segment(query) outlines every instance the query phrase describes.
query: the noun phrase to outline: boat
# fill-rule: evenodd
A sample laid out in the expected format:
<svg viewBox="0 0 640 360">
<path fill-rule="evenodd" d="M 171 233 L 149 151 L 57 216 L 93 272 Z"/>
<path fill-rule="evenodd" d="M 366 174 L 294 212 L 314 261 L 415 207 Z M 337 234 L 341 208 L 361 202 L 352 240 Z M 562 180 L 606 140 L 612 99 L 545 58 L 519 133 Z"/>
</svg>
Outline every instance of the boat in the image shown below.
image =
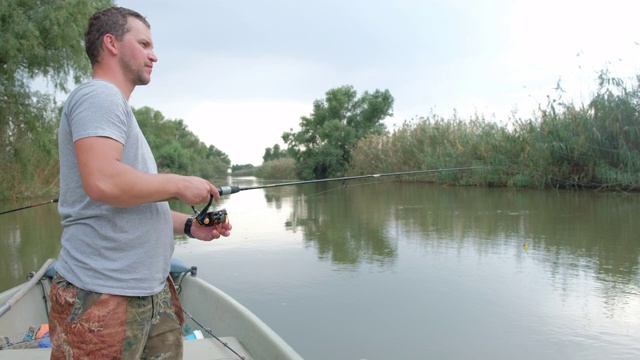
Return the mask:
<svg viewBox="0 0 640 360">
<path fill-rule="evenodd" d="M 254 314 L 230 296 L 197 276 L 197 267 L 188 268 L 178 260 L 172 259 L 171 274 L 178 290 L 187 321 L 185 328 L 184 359 L 236 360 L 238 359 L 295 360 L 303 358 L 276 333 Z M 0 293 L 0 359 L 40 360 L 50 358 L 51 350 L 48 346 L 48 333 L 42 334 L 42 330 L 47 328 L 49 304 L 48 297 L 55 260 L 49 258 L 39 270 L 30 273 L 27 282 Z"/>
</svg>

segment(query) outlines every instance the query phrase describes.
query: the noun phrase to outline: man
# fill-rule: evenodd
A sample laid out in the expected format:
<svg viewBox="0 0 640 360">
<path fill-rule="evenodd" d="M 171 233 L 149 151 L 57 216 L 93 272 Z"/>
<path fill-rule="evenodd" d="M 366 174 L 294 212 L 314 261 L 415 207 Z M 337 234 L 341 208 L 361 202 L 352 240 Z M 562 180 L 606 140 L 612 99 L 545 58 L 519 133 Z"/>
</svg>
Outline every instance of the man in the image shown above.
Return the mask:
<svg viewBox="0 0 640 360">
<path fill-rule="evenodd" d="M 227 223 L 217 227 L 201 227 L 187 215 L 171 211 L 165 200 L 175 198 L 192 205 L 208 202 L 212 195 L 217 202 L 220 196 L 215 186 L 202 178 L 158 173 L 153 156 L 128 103 L 128 99 L 136 86 L 149 84 L 153 65 L 158 60 L 154 52 L 149 23 L 138 12 L 116 7 L 97 12 L 90 19 L 85 35 L 85 47 L 93 69 L 93 78 L 80 86 L 71 93 L 64 106 L 59 129 L 60 179 L 59 212 L 63 223 L 62 246 L 50 295 L 51 301 L 50 323 L 53 359 L 123 359 L 154 358 L 173 359 L 182 357 L 182 329 L 184 318 L 169 272 L 170 259 L 173 252 L 173 233 L 182 233 L 206 241 L 230 235 L 231 225 Z"/>
</svg>

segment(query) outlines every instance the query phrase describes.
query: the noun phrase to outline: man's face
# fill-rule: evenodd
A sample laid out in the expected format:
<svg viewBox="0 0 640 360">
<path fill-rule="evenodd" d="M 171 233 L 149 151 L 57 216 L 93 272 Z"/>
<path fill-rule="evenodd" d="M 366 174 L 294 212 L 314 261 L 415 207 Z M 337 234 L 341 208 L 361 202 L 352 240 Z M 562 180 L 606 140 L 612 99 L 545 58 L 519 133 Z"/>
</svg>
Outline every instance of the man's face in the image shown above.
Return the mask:
<svg viewBox="0 0 640 360">
<path fill-rule="evenodd" d="M 145 85 L 149 83 L 153 65 L 158 59 L 153 51 L 153 42 L 151 36 L 150 29 L 143 23 L 137 19 L 129 17 L 128 22 L 130 29 L 124 36 L 120 42 L 120 51 L 119 58 L 120 64 L 125 74 L 134 86 L 141 85 Z"/>
</svg>

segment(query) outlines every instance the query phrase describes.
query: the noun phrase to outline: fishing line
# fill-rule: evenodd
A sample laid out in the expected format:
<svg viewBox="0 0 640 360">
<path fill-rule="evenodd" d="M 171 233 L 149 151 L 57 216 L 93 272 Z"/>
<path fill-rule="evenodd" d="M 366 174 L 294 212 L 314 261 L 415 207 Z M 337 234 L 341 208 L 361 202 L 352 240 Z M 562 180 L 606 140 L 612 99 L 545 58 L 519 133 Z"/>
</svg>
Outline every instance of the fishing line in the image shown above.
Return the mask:
<svg viewBox="0 0 640 360">
<path fill-rule="evenodd" d="M 336 187 L 326 190 L 314 193 L 309 195 L 305 195 L 305 198 L 308 198 L 317 196 L 331 192 L 338 190 L 343 189 L 347 187 L 347 184 L 345 180 L 345 183 L 338 187 Z"/>
<path fill-rule="evenodd" d="M 321 191 L 317 193 L 306 195 L 307 198 L 316 196 L 343 189 L 350 188 L 358 186 L 364 186 L 374 184 L 382 184 L 390 182 L 397 181 L 398 179 L 390 179 L 386 180 L 380 180 L 368 181 L 360 183 L 355 184 L 351 183 L 348 183 L 346 180 L 342 185 L 327 190 Z"/>
<path fill-rule="evenodd" d="M 228 343 L 223 341 L 215 335 L 214 335 L 210 329 L 204 326 L 193 317 L 187 310 L 183 308 L 183 312 L 196 324 L 199 326 L 206 332 L 214 338 L 224 346 L 236 355 L 242 360 L 246 360 L 246 357 L 241 355 L 238 353 L 228 345 Z"/>
<path fill-rule="evenodd" d="M 183 312 L 196 324 L 206 332 L 227 348 L 231 351 L 241 359 L 246 360 L 246 357 L 239 354 L 233 349 L 227 343 L 223 341 L 215 335 L 214 335 L 210 329 L 204 326 L 198 321 L 183 307 Z M 197 272 L 197 267 L 191 267 L 191 269 L 187 271 L 184 271 L 178 275 L 179 279 L 174 282 L 178 295 L 182 292 L 182 283 L 187 274 L 191 274 L 193 277 Z"/>
</svg>

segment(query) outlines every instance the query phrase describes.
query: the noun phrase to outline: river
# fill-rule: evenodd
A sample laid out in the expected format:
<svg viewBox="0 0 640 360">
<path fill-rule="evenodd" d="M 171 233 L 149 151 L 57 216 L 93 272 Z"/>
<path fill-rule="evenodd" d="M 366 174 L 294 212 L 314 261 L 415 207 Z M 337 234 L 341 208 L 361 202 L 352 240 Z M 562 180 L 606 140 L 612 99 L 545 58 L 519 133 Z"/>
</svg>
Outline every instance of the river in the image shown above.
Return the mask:
<svg viewBox="0 0 640 360">
<path fill-rule="evenodd" d="M 636 194 L 543 191 L 452 187 L 381 180 L 315 184 L 243 191 L 223 198 L 217 206 L 226 208 L 234 228 L 231 237 L 205 243 L 176 236 L 175 256 L 189 265 L 198 266 L 199 276 L 222 289 L 259 316 L 307 360 L 348 359 L 640 359 L 640 197 Z M 38 268 L 48 257 L 57 257 L 61 229 L 55 205 L 49 204 L 0 216 L 0 290 L 21 283 L 28 272 Z M 254 178 L 228 178 L 223 185 L 251 186 L 262 183 Z M 0 202 L 0 212 L 27 204 Z M 189 212 L 186 206 L 172 202 L 172 207 Z"/>
</svg>

